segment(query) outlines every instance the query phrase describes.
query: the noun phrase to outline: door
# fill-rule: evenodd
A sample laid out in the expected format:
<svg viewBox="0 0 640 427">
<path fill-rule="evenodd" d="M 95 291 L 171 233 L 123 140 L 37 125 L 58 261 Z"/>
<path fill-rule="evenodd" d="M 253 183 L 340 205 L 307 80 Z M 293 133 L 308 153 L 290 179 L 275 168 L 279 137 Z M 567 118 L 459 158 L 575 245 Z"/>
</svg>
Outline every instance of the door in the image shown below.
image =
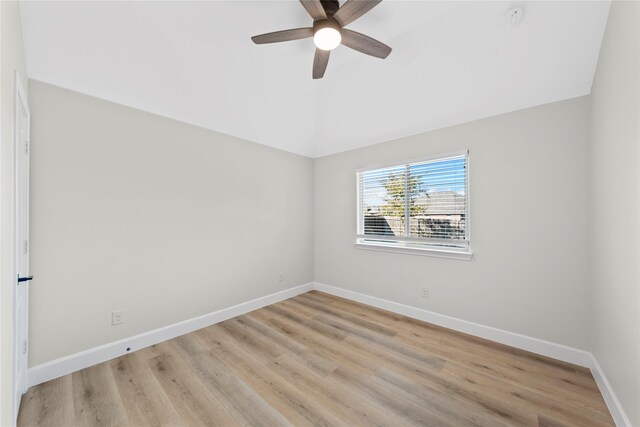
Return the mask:
<svg viewBox="0 0 640 427">
<path fill-rule="evenodd" d="M 15 158 L 15 206 L 16 276 L 16 284 L 14 308 L 15 345 L 14 350 L 15 376 L 14 380 L 15 388 L 15 415 L 18 411 L 21 397 L 27 390 L 28 326 L 28 311 L 30 274 L 29 267 L 29 153 L 30 149 L 29 136 L 30 115 L 26 97 L 21 85 L 19 76 L 16 71 L 14 76 L 15 94 L 14 148 Z"/>
</svg>

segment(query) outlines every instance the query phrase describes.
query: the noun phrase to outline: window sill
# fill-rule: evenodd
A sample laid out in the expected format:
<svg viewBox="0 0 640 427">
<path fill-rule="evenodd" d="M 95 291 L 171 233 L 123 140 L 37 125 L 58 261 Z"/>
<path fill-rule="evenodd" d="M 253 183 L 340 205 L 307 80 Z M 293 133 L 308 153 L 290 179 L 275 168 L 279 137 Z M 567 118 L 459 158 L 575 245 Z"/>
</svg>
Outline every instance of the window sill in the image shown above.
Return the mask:
<svg viewBox="0 0 640 427">
<path fill-rule="evenodd" d="M 399 253 L 415 255 L 427 256 L 452 259 L 464 260 L 468 261 L 471 260 L 473 254 L 470 252 L 452 251 L 428 248 L 415 248 L 399 247 L 384 245 L 379 245 L 364 243 L 355 243 L 354 246 L 358 249 L 370 250 L 386 252 Z"/>
</svg>

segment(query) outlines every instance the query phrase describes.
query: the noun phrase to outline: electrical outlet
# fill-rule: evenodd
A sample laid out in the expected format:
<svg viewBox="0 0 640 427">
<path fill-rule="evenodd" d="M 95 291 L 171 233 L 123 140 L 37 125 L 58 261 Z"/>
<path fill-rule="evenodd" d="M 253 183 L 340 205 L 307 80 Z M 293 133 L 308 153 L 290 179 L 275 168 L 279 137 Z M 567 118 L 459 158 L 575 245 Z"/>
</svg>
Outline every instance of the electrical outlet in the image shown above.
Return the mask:
<svg viewBox="0 0 640 427">
<path fill-rule="evenodd" d="M 429 288 L 423 287 L 421 291 L 421 296 L 424 298 L 429 299 Z"/>
<path fill-rule="evenodd" d="M 279 273 L 279 282 L 283 282 L 284 280 L 284 275 L 283 273 Z"/>
<path fill-rule="evenodd" d="M 124 323 L 124 310 L 118 310 L 112 312 L 112 326 L 114 326 L 119 325 Z"/>
</svg>

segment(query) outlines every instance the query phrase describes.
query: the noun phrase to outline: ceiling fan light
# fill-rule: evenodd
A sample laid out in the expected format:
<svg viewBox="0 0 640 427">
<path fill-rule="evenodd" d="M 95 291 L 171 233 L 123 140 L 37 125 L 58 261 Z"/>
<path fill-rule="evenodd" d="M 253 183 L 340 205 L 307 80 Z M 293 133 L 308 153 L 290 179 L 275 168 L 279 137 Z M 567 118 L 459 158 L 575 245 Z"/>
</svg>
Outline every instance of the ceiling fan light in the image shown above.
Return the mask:
<svg viewBox="0 0 640 427">
<path fill-rule="evenodd" d="M 325 27 L 317 30 L 314 35 L 313 39 L 315 44 L 318 49 L 325 50 L 329 51 L 334 49 L 340 45 L 341 41 L 341 36 L 340 31 L 332 27 Z"/>
</svg>

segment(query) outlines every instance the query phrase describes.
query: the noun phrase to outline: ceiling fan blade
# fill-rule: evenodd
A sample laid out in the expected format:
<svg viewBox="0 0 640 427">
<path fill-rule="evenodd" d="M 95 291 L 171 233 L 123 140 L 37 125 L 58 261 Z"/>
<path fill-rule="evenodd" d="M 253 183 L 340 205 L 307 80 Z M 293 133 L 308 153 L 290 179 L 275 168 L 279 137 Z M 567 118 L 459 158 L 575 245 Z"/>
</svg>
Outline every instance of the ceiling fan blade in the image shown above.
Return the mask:
<svg viewBox="0 0 640 427">
<path fill-rule="evenodd" d="M 278 31 L 255 36 L 251 37 L 252 41 L 256 44 L 272 43 L 296 40 L 311 37 L 313 36 L 313 28 L 297 28 L 299 29 L 294 29 Z"/>
<path fill-rule="evenodd" d="M 383 0 L 348 0 L 333 16 L 343 27 L 354 21 L 363 15 L 382 1 Z"/>
<path fill-rule="evenodd" d="M 384 59 L 391 53 L 392 48 L 372 38 L 360 33 L 346 29 L 342 29 L 342 44 L 350 48 L 365 54 Z"/>
<path fill-rule="evenodd" d="M 326 19 L 327 17 L 324 7 L 322 5 L 320 0 L 300 0 L 303 6 L 314 20 Z"/>
<path fill-rule="evenodd" d="M 313 66 L 313 79 L 319 79 L 323 77 L 328 64 L 329 59 L 330 55 L 330 51 L 327 51 L 316 48 L 314 57 Z"/>
</svg>

